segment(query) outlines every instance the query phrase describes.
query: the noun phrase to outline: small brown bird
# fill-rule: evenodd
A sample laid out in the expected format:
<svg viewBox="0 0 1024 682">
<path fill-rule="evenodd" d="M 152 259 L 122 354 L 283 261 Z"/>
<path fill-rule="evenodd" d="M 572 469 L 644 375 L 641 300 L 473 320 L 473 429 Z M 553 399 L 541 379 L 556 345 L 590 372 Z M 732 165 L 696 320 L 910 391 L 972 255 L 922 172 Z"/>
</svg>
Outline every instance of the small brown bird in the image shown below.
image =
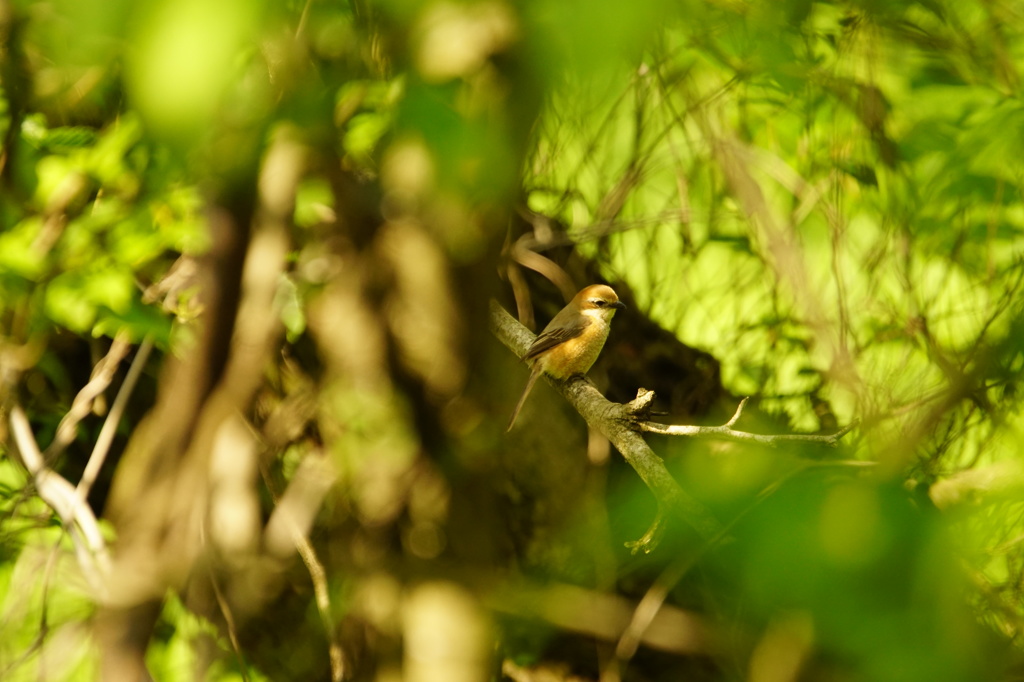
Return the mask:
<svg viewBox="0 0 1024 682">
<path fill-rule="evenodd" d="M 609 334 L 611 320 L 617 310 L 626 309 L 613 289 L 605 285 L 592 285 L 583 289 L 560 311 L 534 340 L 522 360 L 532 364 L 532 371 L 524 390 L 511 416 L 507 431 L 511 430 L 522 407 L 535 382 L 542 372 L 558 379 L 566 379 L 574 375 L 584 375 L 595 362 Z"/>
</svg>

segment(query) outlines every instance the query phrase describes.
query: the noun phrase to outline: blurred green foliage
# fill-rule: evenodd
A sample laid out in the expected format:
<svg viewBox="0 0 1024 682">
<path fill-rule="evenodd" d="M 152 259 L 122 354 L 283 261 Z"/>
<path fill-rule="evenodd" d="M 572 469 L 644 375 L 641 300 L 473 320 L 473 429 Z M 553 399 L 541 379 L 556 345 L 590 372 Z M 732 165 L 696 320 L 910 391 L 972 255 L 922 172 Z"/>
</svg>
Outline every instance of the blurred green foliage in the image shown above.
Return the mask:
<svg viewBox="0 0 1024 682">
<path fill-rule="evenodd" d="M 197 283 L 174 277 L 212 247 L 210 207 L 228 196 L 256 196 L 255 178 L 275 133 L 297 129 L 314 160 L 294 191 L 288 271 L 273 287 L 286 342 L 269 373 L 287 398 L 309 399 L 316 421 L 270 457 L 266 481 L 293 482 L 315 439 L 331 454 L 343 479 L 314 526 L 341 630 L 366 658 L 384 661 L 362 677 L 386 679 L 401 658 L 402 577 L 450 572 L 453 581 L 480 568 L 473 562 L 425 566 L 447 549 L 444 522 L 459 482 L 449 449 L 423 454 L 446 428 L 461 445 L 499 460 L 491 409 L 452 400 L 440 425 L 426 425 L 414 398 L 346 376 L 309 390 L 295 364 L 331 365 L 332 349 L 309 330 L 332 313 L 320 297 L 368 239 L 339 197 L 379 212 L 390 229 L 420 220 L 429 227 L 416 259 L 446 272 L 483 265 L 490 277 L 516 198 L 545 218 L 567 245 L 610 281 L 628 285 L 635 307 L 688 345 L 714 355 L 727 393 L 754 396 L 760 416 L 746 427 L 812 433 L 861 420 L 836 459 L 808 451 L 652 441 L 681 482 L 728 525 L 727 541 L 711 547 L 674 530 L 652 556 L 630 557 L 623 544 L 643 533 L 655 509 L 649 493 L 620 462 L 507 475 L 508 517 L 473 508 L 475 528 L 449 531 L 451 543 L 515 534 L 550 513 L 553 527 L 497 546 L 512 555 L 485 567 L 489 578 L 514 570 L 638 599 L 683 556 L 695 565 L 666 588 L 668 604 L 698 613 L 730 639 L 700 656 L 620 661 L 623 679 L 695 679 L 916 681 L 1009 679 L 1002 662 L 1019 661 L 1024 608 L 1024 471 L 1019 380 L 1023 368 L 1024 110 L 1018 96 L 1024 59 L 1024 13 L 1013 2 L 697 2 L 584 3 L 555 0 L 448 2 L 73 2 L 0 2 L 0 375 L 3 415 L 20 399 L 42 435 L 52 433 L 111 338 L 152 339 L 163 352 L 185 354 Z M 5 679 L 94 679 L 100 652 L 90 632 L 96 606 L 75 568 L 74 547 L 20 467 L 2 449 L 0 457 L 0 675 Z M 291 575 L 293 590 L 239 653 L 223 628 L 169 593 L 146 655 L 154 679 L 268 680 L 276 672 L 304 679 L 326 674 L 309 586 Z M 553 624 L 510 619 L 501 654 L 521 664 L 563 659 L 569 667 L 610 675 L 607 660 L 565 645 Z M 52 465 L 76 481 L 95 433 L 83 427 L 76 450 Z M 377 250 L 397 263 L 411 231 Z M 452 313 L 452 336 L 487 324 Z M 381 296 L 381 316 L 394 321 L 403 308 Z M 143 410 L 129 414 L 118 435 L 128 438 Z M 340 170 L 364 183 L 339 190 Z M 542 472 L 579 488 L 567 493 Z M 345 308 L 354 326 L 367 311 Z"/>
</svg>

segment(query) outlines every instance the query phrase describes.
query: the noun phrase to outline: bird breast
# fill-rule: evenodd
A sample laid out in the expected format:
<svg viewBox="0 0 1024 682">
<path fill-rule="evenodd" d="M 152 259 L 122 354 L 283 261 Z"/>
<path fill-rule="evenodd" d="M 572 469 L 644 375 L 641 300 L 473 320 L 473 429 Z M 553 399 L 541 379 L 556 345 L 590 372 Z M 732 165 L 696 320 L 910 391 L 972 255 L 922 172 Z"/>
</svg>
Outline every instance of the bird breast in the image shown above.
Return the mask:
<svg viewBox="0 0 1024 682">
<path fill-rule="evenodd" d="M 601 351 L 609 333 L 610 327 L 605 321 L 594 320 L 579 336 L 568 340 L 540 358 L 538 362 L 542 363 L 541 369 L 550 375 L 560 379 L 565 379 L 576 374 L 586 374 L 595 362 Z"/>
</svg>

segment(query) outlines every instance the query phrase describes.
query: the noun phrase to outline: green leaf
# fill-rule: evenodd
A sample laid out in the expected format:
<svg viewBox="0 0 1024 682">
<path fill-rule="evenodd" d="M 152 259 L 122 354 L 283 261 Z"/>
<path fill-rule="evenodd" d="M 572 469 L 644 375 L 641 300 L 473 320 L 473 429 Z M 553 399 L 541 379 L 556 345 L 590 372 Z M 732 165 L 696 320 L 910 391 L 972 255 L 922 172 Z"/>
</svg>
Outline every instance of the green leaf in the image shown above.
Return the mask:
<svg viewBox="0 0 1024 682">
<path fill-rule="evenodd" d="M 0 272 L 13 273 L 28 279 L 36 279 L 42 275 L 46 268 L 47 256 L 45 251 L 37 246 L 37 241 L 43 228 L 43 221 L 41 217 L 33 216 L 22 221 L 11 230 L 0 234 Z"/>
<path fill-rule="evenodd" d="M 56 323 L 72 331 L 81 333 L 89 330 L 96 317 L 96 305 L 85 295 L 83 278 L 79 272 L 62 273 L 48 283 L 45 290 L 45 308 L 48 316 Z"/>
</svg>

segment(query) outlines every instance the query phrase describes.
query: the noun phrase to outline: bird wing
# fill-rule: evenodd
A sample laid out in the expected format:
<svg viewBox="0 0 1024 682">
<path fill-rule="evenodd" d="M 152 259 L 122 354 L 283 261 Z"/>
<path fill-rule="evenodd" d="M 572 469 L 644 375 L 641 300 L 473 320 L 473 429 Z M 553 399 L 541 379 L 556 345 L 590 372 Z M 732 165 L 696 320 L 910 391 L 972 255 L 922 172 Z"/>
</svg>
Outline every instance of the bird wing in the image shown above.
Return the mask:
<svg viewBox="0 0 1024 682">
<path fill-rule="evenodd" d="M 584 323 L 569 327 L 559 326 L 545 330 L 534 340 L 527 352 L 523 357 L 523 360 L 532 360 L 542 353 L 569 340 L 580 336 L 585 328 L 591 324 L 589 319 L 584 318 Z"/>
</svg>

